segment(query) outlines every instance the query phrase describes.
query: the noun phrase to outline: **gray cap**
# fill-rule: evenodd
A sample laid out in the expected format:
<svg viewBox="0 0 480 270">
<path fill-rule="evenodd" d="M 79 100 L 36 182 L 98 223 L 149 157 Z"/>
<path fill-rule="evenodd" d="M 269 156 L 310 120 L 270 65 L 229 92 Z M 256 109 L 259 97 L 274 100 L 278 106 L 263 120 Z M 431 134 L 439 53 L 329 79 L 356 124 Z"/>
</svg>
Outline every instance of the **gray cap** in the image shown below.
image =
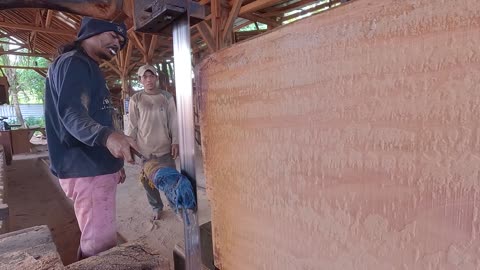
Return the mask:
<svg viewBox="0 0 480 270">
<path fill-rule="evenodd" d="M 154 66 L 146 64 L 146 65 L 141 66 L 138 70 L 137 75 L 139 76 L 143 76 L 146 71 L 150 71 L 156 76 L 158 76 L 156 69 Z"/>
</svg>

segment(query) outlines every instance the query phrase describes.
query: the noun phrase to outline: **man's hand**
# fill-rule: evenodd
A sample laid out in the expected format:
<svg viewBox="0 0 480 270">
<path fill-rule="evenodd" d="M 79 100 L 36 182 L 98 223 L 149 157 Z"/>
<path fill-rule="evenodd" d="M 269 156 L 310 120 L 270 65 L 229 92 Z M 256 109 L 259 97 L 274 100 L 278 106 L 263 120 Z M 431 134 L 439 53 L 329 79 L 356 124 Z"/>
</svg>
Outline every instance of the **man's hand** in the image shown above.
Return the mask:
<svg viewBox="0 0 480 270">
<path fill-rule="evenodd" d="M 179 144 L 172 144 L 171 149 L 171 154 L 173 159 L 176 159 L 178 157 L 179 153 Z"/>
<path fill-rule="evenodd" d="M 119 180 L 118 184 L 121 184 L 125 182 L 126 176 L 125 170 L 123 167 L 119 172 Z"/>
<path fill-rule="evenodd" d="M 106 142 L 106 146 L 111 153 L 114 157 L 123 159 L 129 163 L 134 164 L 134 160 L 131 153 L 130 148 L 131 147 L 138 149 L 136 143 L 133 138 L 124 135 L 118 132 L 113 132 L 108 137 Z"/>
</svg>

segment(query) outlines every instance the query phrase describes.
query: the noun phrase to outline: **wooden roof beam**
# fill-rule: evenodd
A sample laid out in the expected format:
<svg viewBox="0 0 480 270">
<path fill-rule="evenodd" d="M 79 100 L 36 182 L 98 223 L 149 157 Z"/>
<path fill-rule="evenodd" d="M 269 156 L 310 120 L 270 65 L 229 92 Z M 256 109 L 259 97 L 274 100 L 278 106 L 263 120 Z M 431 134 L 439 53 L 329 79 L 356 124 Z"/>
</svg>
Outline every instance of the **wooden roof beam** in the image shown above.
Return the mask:
<svg viewBox="0 0 480 270">
<path fill-rule="evenodd" d="M 265 8 L 270 6 L 279 2 L 279 0 L 257 0 L 253 2 L 245 5 L 242 7 L 241 8 L 239 14 L 241 15 L 254 12 Z"/>
<path fill-rule="evenodd" d="M 340 0 L 333 0 L 326 3 L 304 10 L 298 13 L 292 14 L 288 16 L 282 18 L 282 21 L 286 21 L 303 15 L 307 14 L 311 12 L 317 12 L 321 9 L 323 9 L 329 7 L 338 3 L 342 3 L 342 1 Z"/>
<path fill-rule="evenodd" d="M 204 40 L 208 47 L 211 52 L 214 52 L 215 50 L 215 41 L 213 40 L 212 31 L 208 25 L 205 21 L 202 22 L 196 25 L 197 28 L 203 40 Z"/>
<path fill-rule="evenodd" d="M 132 42 L 128 43 L 125 57 L 125 61 L 123 62 L 122 73 L 124 76 L 128 75 L 129 69 L 128 71 L 129 64 L 130 66 L 132 52 L 133 46 Z"/>
<path fill-rule="evenodd" d="M 27 33 L 28 31 L 23 30 L 21 31 L 17 31 L 9 33 L 7 32 L 3 32 L 5 33 L 0 34 L 0 38 L 7 38 L 9 41 L 19 44 L 17 41 L 12 39 L 12 36 L 16 35 L 20 33 Z M 18 39 L 17 37 L 16 39 Z"/>
<path fill-rule="evenodd" d="M 76 33 L 70 31 L 59 29 L 46 29 L 42 27 L 35 26 L 22 24 L 14 23 L 12 23 L 0 22 L 0 27 L 10 28 L 15 29 L 21 30 L 34 31 L 42 33 L 47 33 L 55 35 L 60 35 L 72 37 L 76 37 Z"/>
<path fill-rule="evenodd" d="M 243 2 L 243 0 L 234 0 L 234 1 L 233 5 L 226 22 L 225 25 L 225 27 L 222 34 L 222 39 L 225 40 L 228 34 L 231 34 L 233 30 L 233 25 L 235 21 L 235 20 L 238 16 L 239 12 Z"/>
<path fill-rule="evenodd" d="M 127 75 L 131 73 L 133 69 L 133 68 L 139 63 L 136 62 L 132 63 L 128 66 L 126 74 L 127 74 Z"/>
<path fill-rule="evenodd" d="M 234 27 L 233 30 L 234 32 L 239 30 L 246 26 L 251 25 L 249 24 L 255 23 L 249 20 L 247 20 L 247 21 L 241 24 Z"/>
<path fill-rule="evenodd" d="M 214 50 L 212 51 L 216 51 L 221 48 L 220 47 L 220 41 L 221 21 L 221 8 L 220 1 L 222 0 L 211 0 L 211 26 L 212 24 L 211 31 L 214 42 Z"/>
<path fill-rule="evenodd" d="M 147 55 L 147 62 L 151 62 L 151 61 L 153 58 L 154 53 L 158 43 L 158 35 L 152 35 L 152 40 L 151 38 L 150 44 Z"/>
<path fill-rule="evenodd" d="M 282 24 L 272 19 L 261 16 L 263 14 L 255 14 L 256 11 L 263 9 L 272 5 L 279 2 L 279 0 L 256 0 L 241 7 L 238 13 L 237 17 L 239 17 L 255 22 L 255 21 L 260 22 L 266 24 L 271 27 L 274 28 Z M 216 26 L 215 25 L 215 20 L 212 19 L 216 16 L 218 20 L 220 10 L 215 10 L 215 6 L 219 9 L 220 4 L 216 4 L 219 0 L 211 0 L 211 14 L 206 17 L 204 21 L 212 20 L 212 32 L 215 33 Z M 230 1 L 233 6 L 235 0 Z"/>
<path fill-rule="evenodd" d="M 271 19 L 259 16 L 260 15 L 252 14 L 245 14 L 241 16 L 241 17 L 251 21 L 254 22 L 258 22 L 263 23 L 273 28 L 280 26 L 281 26 L 281 23 Z"/>
<path fill-rule="evenodd" d="M 120 76 L 122 75 L 121 71 L 111 63 L 107 61 L 105 61 L 100 65 L 103 66 L 107 66 Z"/>
<path fill-rule="evenodd" d="M 46 78 L 47 72 L 46 74 L 46 70 L 44 70 L 34 69 L 35 73 L 36 72 L 43 77 Z"/>
<path fill-rule="evenodd" d="M 19 43 L 15 43 L 7 41 L 0 41 L 0 44 L 15 45 L 21 45 Z"/>
<path fill-rule="evenodd" d="M 41 57 L 49 59 L 53 58 L 53 55 L 49 54 L 37 53 L 17 52 L 1 51 L 0 50 L 0 55 L 11 55 L 20 56 Z"/>
<path fill-rule="evenodd" d="M 139 39 L 136 33 L 132 31 L 131 33 L 130 31 L 130 36 L 133 37 L 133 41 L 134 41 L 136 46 L 140 51 L 143 56 L 146 56 L 147 53 L 145 48 Z"/>
<path fill-rule="evenodd" d="M 38 9 L 40 10 L 37 10 L 35 17 L 35 25 L 38 26 L 44 27 L 44 22 L 43 18 L 44 10 Z"/>
<path fill-rule="evenodd" d="M 309 5 L 322 1 L 320 0 L 313 1 L 311 0 L 301 0 L 292 4 L 274 9 L 264 13 L 262 15 L 266 17 L 281 16 L 285 13 L 291 12 L 291 11 L 302 8 Z M 328 1 L 331 2 L 333 1 Z"/>
<path fill-rule="evenodd" d="M 4 65 L 0 65 L 0 68 L 4 68 L 17 69 L 22 69 L 39 70 L 46 70 L 49 68 L 45 67 L 36 67 L 22 66 L 18 66 Z"/>
<path fill-rule="evenodd" d="M 4 53 L 12 53 L 18 51 L 18 50 L 26 48 L 26 46 L 28 45 L 24 44 L 19 45 L 21 44 L 17 45 L 20 47 L 12 49 L 5 51 L 1 51 Z"/>
<path fill-rule="evenodd" d="M 51 23 L 54 11 L 52 10 L 48 10 L 47 13 L 45 25 L 45 28 L 48 28 L 46 29 L 50 28 Z"/>
</svg>

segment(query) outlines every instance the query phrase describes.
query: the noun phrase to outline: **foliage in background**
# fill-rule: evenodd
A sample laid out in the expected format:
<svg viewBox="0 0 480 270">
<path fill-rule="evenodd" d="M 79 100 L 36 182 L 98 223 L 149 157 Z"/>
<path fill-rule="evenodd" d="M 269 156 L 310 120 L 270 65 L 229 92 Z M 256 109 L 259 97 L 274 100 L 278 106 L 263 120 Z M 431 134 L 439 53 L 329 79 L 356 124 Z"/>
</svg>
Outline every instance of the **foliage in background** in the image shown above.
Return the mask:
<svg viewBox="0 0 480 270">
<path fill-rule="evenodd" d="M 16 92 L 19 104 L 43 104 L 44 98 L 45 82 L 45 78 L 34 70 L 20 69 L 4 69 L 4 73 L 10 73 L 9 81 L 12 87 L 11 79 L 15 78 L 15 82 L 12 83 L 15 85 L 14 94 Z M 0 64 L 7 65 L 30 66 L 47 67 L 50 61 L 41 57 L 31 57 L 2 55 L 0 58 Z M 0 50 L 10 50 L 13 48 L 5 44 L 0 46 Z M 17 50 L 20 52 L 29 52 L 25 49 Z M 10 95 L 11 100 L 9 101 L 13 102 L 12 97 L 14 96 Z"/>
<path fill-rule="evenodd" d="M 17 78 L 20 89 L 18 96 L 20 104 L 44 104 L 45 78 L 33 70 L 17 70 Z M 39 57 L 30 57 L 30 59 L 26 59 L 27 63 L 25 65 L 35 66 L 35 64 L 44 67 L 48 65 L 49 61 L 46 59 Z"/>
<path fill-rule="evenodd" d="M 9 91 L 10 103 L 14 107 L 16 116 L 15 124 L 18 124 L 22 126 L 29 125 L 41 125 L 44 119 L 40 117 L 31 119 L 23 119 L 19 104 L 43 104 L 44 97 L 45 81 L 44 77 L 33 70 L 24 69 L 2 68 L 3 73 L 7 78 L 10 85 Z M 31 66 L 46 67 L 48 64 L 48 59 L 37 57 L 14 56 L 5 54 L 0 56 L 0 64 L 12 66 Z M 3 51 L 15 50 L 19 46 L 4 44 L 0 46 L 0 50 Z M 28 49 L 21 49 L 17 52 L 28 52 Z"/>
<path fill-rule="evenodd" d="M 26 123 L 28 127 L 45 127 L 45 121 L 44 117 L 29 117 L 25 118 L 25 123 Z"/>
<path fill-rule="evenodd" d="M 251 31 L 260 30 L 265 30 L 269 27 L 265 24 L 261 23 L 257 23 L 257 25 L 256 26 L 255 22 L 244 27 L 239 30 L 241 32 Z M 257 26 L 258 24 L 258 28 L 257 30 Z"/>
</svg>

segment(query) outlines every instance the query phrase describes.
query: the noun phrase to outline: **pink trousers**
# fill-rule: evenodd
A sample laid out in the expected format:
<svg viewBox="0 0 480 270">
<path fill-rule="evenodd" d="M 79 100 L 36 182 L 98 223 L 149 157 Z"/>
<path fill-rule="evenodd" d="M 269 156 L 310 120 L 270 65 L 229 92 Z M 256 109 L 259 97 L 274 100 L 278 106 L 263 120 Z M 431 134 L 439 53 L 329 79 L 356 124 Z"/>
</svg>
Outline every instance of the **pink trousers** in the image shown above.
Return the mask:
<svg viewBox="0 0 480 270">
<path fill-rule="evenodd" d="M 103 175 L 92 177 L 74 178 L 60 179 L 60 184 L 67 197 L 73 201 L 75 214 L 81 231 L 80 248 L 81 254 L 84 258 L 92 256 L 109 249 L 117 245 L 116 224 L 116 190 L 119 179 L 119 172 L 113 174 Z"/>
</svg>

